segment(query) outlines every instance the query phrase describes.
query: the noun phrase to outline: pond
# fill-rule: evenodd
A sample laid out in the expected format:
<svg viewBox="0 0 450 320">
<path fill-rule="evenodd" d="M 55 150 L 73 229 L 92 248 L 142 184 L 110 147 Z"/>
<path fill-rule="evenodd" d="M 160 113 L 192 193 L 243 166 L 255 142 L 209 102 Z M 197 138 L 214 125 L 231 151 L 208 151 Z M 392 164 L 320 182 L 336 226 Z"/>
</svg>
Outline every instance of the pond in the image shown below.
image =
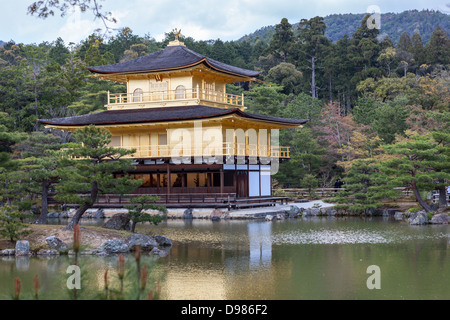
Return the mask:
<svg viewBox="0 0 450 320">
<path fill-rule="evenodd" d="M 319 218 L 315 217 L 272 222 L 235 220 L 215 222 L 207 220 L 169 220 L 157 226 L 138 225 L 137 232 L 165 235 L 171 239 L 174 245 L 166 257 L 156 258 L 144 254 L 141 264 L 149 267 L 151 284 L 159 283 L 161 290 L 161 299 L 170 300 L 346 300 L 387 299 L 450 299 L 450 230 L 448 225 L 413 226 L 387 217 L 359 218 Z M 66 270 L 72 262 L 72 257 L 44 258 L 4 258 L 0 259 L 0 299 L 10 299 L 14 289 L 13 278 L 21 277 L 23 291 L 31 294 L 33 277 L 38 274 L 41 285 L 41 299 L 60 299 L 71 298 L 66 286 L 67 275 Z M 84 282 L 82 290 L 90 299 L 103 290 L 104 274 L 108 268 L 111 280 L 116 276 L 118 256 L 108 257 L 83 256 L 80 260 Z M 368 289 L 369 277 L 371 283 L 378 283 L 379 289 Z M 134 263 L 134 257 L 130 255 L 126 257 L 128 265 Z M 373 271 L 370 266 L 376 266 L 378 271 Z"/>
</svg>

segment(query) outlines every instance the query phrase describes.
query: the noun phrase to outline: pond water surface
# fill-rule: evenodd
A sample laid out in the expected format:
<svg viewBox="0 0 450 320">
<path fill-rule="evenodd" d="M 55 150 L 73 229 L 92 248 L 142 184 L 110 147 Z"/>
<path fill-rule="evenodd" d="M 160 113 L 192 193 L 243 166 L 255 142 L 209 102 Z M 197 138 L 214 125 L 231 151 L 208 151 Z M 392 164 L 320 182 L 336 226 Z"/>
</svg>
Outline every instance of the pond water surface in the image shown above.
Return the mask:
<svg viewBox="0 0 450 320">
<path fill-rule="evenodd" d="M 146 255 L 142 258 L 142 265 L 146 264 L 150 271 L 150 284 L 159 281 L 162 299 L 173 300 L 326 300 L 343 299 L 347 300 L 378 299 L 450 299 L 450 230 L 448 225 L 411 226 L 407 223 L 386 218 L 376 217 L 372 218 L 306 218 L 272 222 L 250 221 L 169 220 L 157 226 L 138 225 L 137 232 L 164 235 L 171 239 L 174 245 L 166 257 L 157 258 Z M 0 262 L 0 299 L 10 299 L 14 288 L 13 279 L 20 276 L 24 292 L 32 292 L 32 280 L 37 273 L 41 283 L 40 299 L 61 299 L 70 298 L 66 285 L 67 278 L 66 269 L 72 262 L 72 257 L 44 258 L 11 258 L 1 257 Z M 80 259 L 84 280 L 82 289 L 90 299 L 94 293 L 103 291 L 104 272 L 108 269 L 111 280 L 116 276 L 118 256 L 108 257 L 85 256 Z M 379 267 L 379 279 L 380 289 L 368 289 L 367 282 L 372 273 L 367 269 L 371 266 Z M 133 256 L 127 255 L 127 263 L 134 263 Z"/>
</svg>

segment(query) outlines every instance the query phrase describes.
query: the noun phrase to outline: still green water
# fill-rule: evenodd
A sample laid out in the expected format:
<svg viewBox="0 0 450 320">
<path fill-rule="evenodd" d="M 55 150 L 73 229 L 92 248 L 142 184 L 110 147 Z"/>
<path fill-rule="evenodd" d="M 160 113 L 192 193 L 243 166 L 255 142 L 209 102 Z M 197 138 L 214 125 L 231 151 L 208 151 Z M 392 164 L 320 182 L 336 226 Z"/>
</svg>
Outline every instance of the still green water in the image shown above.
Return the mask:
<svg viewBox="0 0 450 320">
<path fill-rule="evenodd" d="M 142 263 L 148 265 L 151 274 L 150 283 L 160 282 L 162 299 L 175 300 L 273 300 L 396 299 L 450 299 L 450 230 L 448 225 L 411 226 L 406 223 L 386 218 L 377 217 L 368 219 L 354 218 L 307 218 L 273 222 L 233 221 L 214 222 L 203 220 L 186 221 L 180 220 L 170 220 L 158 226 L 142 225 L 138 227 L 138 232 L 164 235 L 172 239 L 174 246 L 166 257 L 159 258 L 144 256 Z M 41 282 L 41 299 L 62 299 L 69 298 L 66 287 L 66 270 L 73 260 L 69 257 L 47 258 L 2 258 L 0 260 L 0 299 L 10 299 L 13 289 L 13 277 L 21 277 L 23 292 L 32 292 L 32 279 L 37 273 Z M 84 278 L 82 290 L 87 295 L 102 291 L 104 271 L 108 268 L 111 279 L 116 278 L 117 256 L 111 257 L 82 257 L 81 262 Z M 371 265 L 379 266 L 379 289 L 369 289 L 366 282 L 372 274 L 367 269 Z M 133 257 L 129 254 L 127 263 L 133 263 Z"/>
</svg>

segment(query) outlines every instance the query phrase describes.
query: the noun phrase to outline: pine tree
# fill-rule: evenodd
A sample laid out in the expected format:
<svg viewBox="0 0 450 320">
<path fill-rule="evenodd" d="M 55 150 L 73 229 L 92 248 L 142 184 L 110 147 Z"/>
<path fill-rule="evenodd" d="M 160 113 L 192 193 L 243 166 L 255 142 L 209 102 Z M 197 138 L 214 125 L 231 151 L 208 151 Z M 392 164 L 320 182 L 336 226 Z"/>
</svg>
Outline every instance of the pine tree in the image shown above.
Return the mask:
<svg viewBox="0 0 450 320">
<path fill-rule="evenodd" d="M 99 50 L 99 47 L 100 43 L 97 39 L 90 47 L 86 53 L 85 58 L 84 56 L 84 61 L 87 66 L 101 66 L 106 64 L 106 60 L 101 54 Z"/>
<path fill-rule="evenodd" d="M 377 38 L 380 32 L 378 28 L 368 29 L 368 19 L 370 19 L 370 15 L 367 15 L 362 19 L 361 24 L 353 34 L 351 41 L 351 45 L 349 49 L 350 53 L 349 58 L 355 69 L 361 70 L 362 74 L 355 74 L 354 78 L 357 79 L 352 81 L 360 81 L 366 78 L 369 68 L 376 65 L 376 60 L 379 55 L 381 48 Z"/>
<path fill-rule="evenodd" d="M 52 44 L 52 46 L 49 51 L 48 55 L 50 59 L 56 62 L 61 65 L 63 65 L 66 63 L 66 59 L 69 58 L 70 52 L 67 48 L 64 43 L 64 41 L 61 37 L 57 37 L 59 38 Z"/>
<path fill-rule="evenodd" d="M 375 209 L 383 205 L 381 200 L 390 198 L 394 198 L 398 196 L 398 191 L 391 187 L 387 178 L 378 168 L 377 161 L 368 159 L 362 159 L 354 161 L 351 167 L 345 176 L 344 181 L 344 190 L 340 191 L 336 197 L 326 200 L 338 204 L 335 208 L 339 210 L 341 209 L 350 211 L 359 214 L 368 214 Z"/>
<path fill-rule="evenodd" d="M 446 65 L 450 63 L 450 40 L 446 32 L 441 28 L 437 27 L 434 31 L 429 41 L 426 46 L 426 53 L 427 63 L 432 64 L 439 64 Z"/>
<path fill-rule="evenodd" d="M 283 18 L 280 23 L 275 26 L 275 32 L 267 50 L 268 53 L 274 54 L 277 58 L 281 59 L 285 63 L 289 61 L 289 57 L 292 53 L 294 42 L 294 34 L 292 29 L 292 25 L 289 22 L 287 18 Z"/>
<path fill-rule="evenodd" d="M 142 180 L 134 180 L 132 176 L 126 174 L 127 171 L 133 168 L 131 159 L 122 159 L 136 151 L 110 147 L 109 145 L 111 141 L 111 133 L 105 129 L 95 127 L 94 124 L 77 130 L 74 134 L 74 138 L 77 144 L 71 146 L 67 152 L 72 159 L 64 160 L 65 164 L 64 169 L 60 170 L 61 181 L 56 187 L 56 199 L 65 203 L 74 203 L 80 205 L 66 229 L 72 229 L 75 224 L 78 224 L 83 214 L 96 203 L 99 195 L 113 193 L 122 195 L 131 192 L 141 185 Z M 118 173 L 122 173 L 123 177 L 114 177 Z"/>
<path fill-rule="evenodd" d="M 330 42 L 325 35 L 326 27 L 323 17 L 315 17 L 309 20 L 305 19 L 301 20 L 298 27 L 299 33 L 295 49 L 298 53 L 298 61 L 305 62 L 306 64 L 301 66 L 301 69 L 305 75 L 307 72 L 311 74 L 311 94 L 313 98 L 318 97 L 317 76 L 317 71 L 320 67 L 320 64 L 327 54 Z"/>
<path fill-rule="evenodd" d="M 286 63 L 282 62 L 277 66 L 270 69 L 267 77 L 268 81 L 270 81 L 283 86 L 283 93 L 288 94 L 294 93 L 298 95 L 300 87 L 299 86 L 302 80 L 303 76 L 302 72 L 296 69 L 294 65 L 290 63 Z"/>
<path fill-rule="evenodd" d="M 413 34 L 412 41 L 412 51 L 414 60 L 417 66 L 419 66 L 425 63 L 425 51 L 422 38 L 420 34 L 420 33 L 417 32 Z"/>
<path fill-rule="evenodd" d="M 29 193 L 38 193 L 41 198 L 41 213 L 37 223 L 40 224 L 45 224 L 47 220 L 48 210 L 48 206 L 49 188 L 59 181 L 59 167 L 62 155 L 59 151 L 62 146 L 59 138 L 50 134 L 46 134 L 39 132 L 34 132 L 29 136 L 27 140 L 20 144 L 18 148 L 21 153 L 22 158 L 20 171 L 27 177 L 28 182 L 25 186 Z"/>
<path fill-rule="evenodd" d="M 0 168 L 11 169 L 17 167 L 17 162 L 12 159 L 13 147 L 18 143 L 26 138 L 26 136 L 24 133 L 16 132 L 10 132 L 5 126 L 1 124 L 0 127 Z"/>
<path fill-rule="evenodd" d="M 400 51 L 412 52 L 413 45 L 410 37 L 407 32 L 403 32 L 399 39 L 396 49 Z"/>
<path fill-rule="evenodd" d="M 389 176 L 392 183 L 398 187 L 406 187 L 411 189 L 417 201 L 427 212 L 432 210 L 431 206 L 422 198 L 421 191 L 428 191 L 445 188 L 445 182 L 450 180 L 450 154 L 449 150 L 450 142 L 450 135 L 447 130 L 426 135 L 414 135 L 410 134 L 408 139 L 396 143 L 392 145 L 386 145 L 385 148 L 388 153 L 394 155 L 395 159 L 381 162 L 381 170 Z"/>
<path fill-rule="evenodd" d="M 148 222 L 152 224 L 157 225 L 164 220 L 165 216 L 161 216 L 160 214 L 154 215 L 149 214 L 144 211 L 149 210 L 156 210 L 165 214 L 167 213 L 167 209 L 165 206 L 161 206 L 154 204 L 161 198 L 153 196 L 144 195 L 134 198 L 130 199 L 131 205 L 125 206 L 126 209 L 128 209 L 128 216 L 131 221 L 131 232 L 135 233 L 135 228 L 137 223 L 141 223 Z"/>
<path fill-rule="evenodd" d="M 1 236 L 9 238 L 10 241 L 13 242 L 30 233 L 31 231 L 27 229 L 28 226 L 21 221 L 28 216 L 22 213 L 15 207 L 8 205 L 0 208 L 0 234 Z"/>
</svg>

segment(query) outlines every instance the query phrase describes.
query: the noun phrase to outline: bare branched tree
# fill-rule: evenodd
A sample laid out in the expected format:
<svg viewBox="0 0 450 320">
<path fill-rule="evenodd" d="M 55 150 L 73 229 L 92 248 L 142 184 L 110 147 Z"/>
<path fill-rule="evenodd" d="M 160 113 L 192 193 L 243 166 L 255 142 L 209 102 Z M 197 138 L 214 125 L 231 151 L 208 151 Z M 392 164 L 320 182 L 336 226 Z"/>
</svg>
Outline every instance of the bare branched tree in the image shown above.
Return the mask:
<svg viewBox="0 0 450 320">
<path fill-rule="evenodd" d="M 41 0 L 35 1 L 28 7 L 28 14 L 36 16 L 44 20 L 50 16 L 54 16 L 58 12 L 61 17 L 65 17 L 67 15 L 71 8 L 78 7 L 82 13 L 83 12 L 91 11 L 93 14 L 95 19 L 99 19 L 103 22 L 105 29 L 105 35 L 112 32 L 115 28 L 111 27 L 111 24 L 117 23 L 117 20 L 113 17 L 111 12 L 105 11 L 100 3 L 101 0 Z"/>
</svg>

